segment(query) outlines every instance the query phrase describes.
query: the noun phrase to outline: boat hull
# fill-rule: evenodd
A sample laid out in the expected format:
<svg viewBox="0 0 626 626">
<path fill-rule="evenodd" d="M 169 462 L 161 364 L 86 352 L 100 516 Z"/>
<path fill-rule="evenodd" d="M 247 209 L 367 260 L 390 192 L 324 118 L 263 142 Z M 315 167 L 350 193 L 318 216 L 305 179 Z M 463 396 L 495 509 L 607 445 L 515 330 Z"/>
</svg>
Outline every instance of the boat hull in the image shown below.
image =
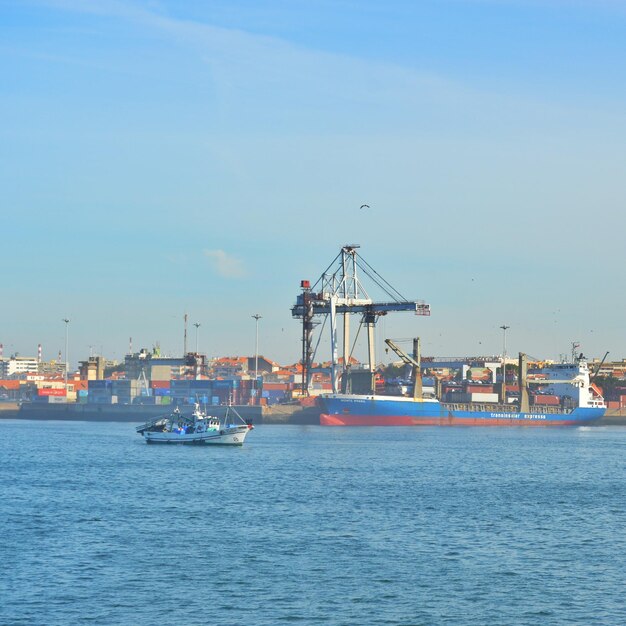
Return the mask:
<svg viewBox="0 0 626 626">
<path fill-rule="evenodd" d="M 148 444 L 198 445 L 219 445 L 242 446 L 249 430 L 248 426 L 237 426 L 237 427 L 225 429 L 218 431 L 200 433 L 184 434 L 165 432 L 144 432 L 144 438 Z"/>
<path fill-rule="evenodd" d="M 541 407 L 527 413 L 492 410 L 464 405 L 449 405 L 433 400 L 418 401 L 411 398 L 397 398 L 381 396 L 360 396 L 337 395 L 321 397 L 322 409 L 320 424 L 326 426 L 418 426 L 422 425 L 451 426 L 527 426 L 532 427 L 589 425 L 601 419 L 607 409 L 599 407 L 579 407 L 571 410 L 555 411 L 553 407 L 546 408 L 546 412 L 541 412 Z"/>
</svg>

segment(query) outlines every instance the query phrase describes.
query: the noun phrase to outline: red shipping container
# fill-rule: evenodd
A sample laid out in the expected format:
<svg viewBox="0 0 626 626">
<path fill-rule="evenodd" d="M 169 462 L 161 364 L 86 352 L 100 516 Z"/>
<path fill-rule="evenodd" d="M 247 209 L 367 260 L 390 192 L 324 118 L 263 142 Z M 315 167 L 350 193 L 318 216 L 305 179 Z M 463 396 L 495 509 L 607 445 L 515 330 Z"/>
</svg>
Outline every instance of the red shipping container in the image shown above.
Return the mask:
<svg viewBox="0 0 626 626">
<path fill-rule="evenodd" d="M 66 390 L 59 388 L 41 388 L 37 390 L 39 396 L 66 396 Z"/>
<path fill-rule="evenodd" d="M 162 381 L 152 380 L 150 384 L 150 387 L 154 389 L 159 388 L 170 388 L 170 381 L 168 380 Z"/>
<path fill-rule="evenodd" d="M 560 400 L 559 396 L 551 395 L 543 395 L 539 394 L 535 396 L 535 404 L 542 405 L 547 405 L 556 406 L 560 405 Z"/>
</svg>

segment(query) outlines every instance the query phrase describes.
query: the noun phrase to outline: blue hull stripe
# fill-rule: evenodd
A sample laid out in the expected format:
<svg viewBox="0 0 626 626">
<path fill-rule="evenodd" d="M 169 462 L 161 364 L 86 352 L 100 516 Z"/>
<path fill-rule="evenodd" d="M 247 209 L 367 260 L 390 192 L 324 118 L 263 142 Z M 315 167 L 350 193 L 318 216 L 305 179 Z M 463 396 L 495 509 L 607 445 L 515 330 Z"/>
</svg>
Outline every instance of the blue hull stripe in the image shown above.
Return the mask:
<svg viewBox="0 0 626 626">
<path fill-rule="evenodd" d="M 530 413 L 510 412 L 499 412 L 496 407 L 491 411 L 477 411 L 454 409 L 438 402 L 416 402 L 404 400 L 361 398 L 342 398 L 325 397 L 321 398 L 323 406 L 323 413 L 340 416 L 363 416 L 380 418 L 383 422 L 385 417 L 396 417 L 400 416 L 418 419 L 431 419 L 483 420 L 492 422 L 498 419 L 510 424 L 511 420 L 528 421 L 558 424 L 563 423 L 584 423 L 596 421 L 603 417 L 606 409 L 599 407 L 577 407 L 570 412 L 548 413 L 534 412 Z"/>
</svg>

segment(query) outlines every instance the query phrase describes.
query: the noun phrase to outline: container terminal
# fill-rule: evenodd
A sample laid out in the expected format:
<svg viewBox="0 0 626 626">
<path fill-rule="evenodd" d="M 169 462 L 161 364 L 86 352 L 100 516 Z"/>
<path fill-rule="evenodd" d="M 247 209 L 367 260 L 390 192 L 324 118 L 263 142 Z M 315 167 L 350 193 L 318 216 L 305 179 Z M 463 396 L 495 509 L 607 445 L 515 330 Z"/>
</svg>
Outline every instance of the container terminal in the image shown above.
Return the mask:
<svg viewBox="0 0 626 626">
<path fill-rule="evenodd" d="M 407 396 L 415 393 L 415 368 L 410 357 L 391 339 L 385 341 L 400 359 L 387 365 L 376 365 L 374 333 L 379 317 L 396 312 L 409 312 L 419 316 L 430 316 L 430 306 L 423 301 L 406 299 L 360 256 L 358 245 L 345 245 L 315 284 L 303 279 L 291 313 L 302 325 L 302 354 L 298 362 L 284 366 L 258 353 L 258 341 L 255 356 L 227 356 L 210 359 L 197 351 L 187 351 L 187 313 L 184 317 L 183 357 L 163 356 L 159 346 L 134 352 L 130 338 L 128 353 L 122 363 L 107 360 L 102 356 L 90 356 L 71 372 L 60 351 L 56 360 L 44 361 L 40 343 L 35 358 L 14 354 L 5 357 L 0 343 L 0 418 L 145 421 L 151 417 L 171 411 L 173 407 L 202 403 L 217 415 L 233 404 L 245 419 L 258 423 L 319 423 L 321 408 L 316 397 L 338 393 Z M 506 331 L 509 327 L 503 324 L 504 344 L 500 355 L 440 357 L 419 355 L 420 394 L 445 403 L 509 404 L 519 400 L 520 392 L 516 362 L 506 355 Z M 626 359 L 612 361 L 592 358 L 588 365 L 595 392 L 606 400 L 607 412 L 601 423 L 626 423 Z M 551 365 L 559 365 L 549 361 L 528 358 L 528 379 L 533 383 L 527 404 L 557 408 L 567 401 L 567 394 L 559 393 L 549 381 L 542 385 L 542 377 Z M 331 351 L 330 361 L 316 362 L 312 336 L 319 325 L 328 327 Z M 358 335 L 363 328 L 367 343 L 367 361 L 361 364 L 355 357 L 351 334 L 351 316 L 359 317 Z M 369 278 L 386 297 L 377 300 L 369 297 L 361 278 Z M 563 354 L 560 363 L 575 362 L 581 344 L 572 341 L 571 356 Z"/>
</svg>

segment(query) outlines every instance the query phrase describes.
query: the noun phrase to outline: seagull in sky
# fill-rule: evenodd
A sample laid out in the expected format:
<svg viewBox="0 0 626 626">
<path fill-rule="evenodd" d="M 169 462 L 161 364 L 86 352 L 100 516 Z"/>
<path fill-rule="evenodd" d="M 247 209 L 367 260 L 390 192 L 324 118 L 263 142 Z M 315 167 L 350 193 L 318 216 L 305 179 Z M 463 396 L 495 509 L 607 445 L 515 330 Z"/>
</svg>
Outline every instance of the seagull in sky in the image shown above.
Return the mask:
<svg viewBox="0 0 626 626">
<path fill-rule="evenodd" d="M 365 204 L 364 204 L 360 206 L 360 209 L 366 208 L 370 208 L 369 205 Z"/>
</svg>

